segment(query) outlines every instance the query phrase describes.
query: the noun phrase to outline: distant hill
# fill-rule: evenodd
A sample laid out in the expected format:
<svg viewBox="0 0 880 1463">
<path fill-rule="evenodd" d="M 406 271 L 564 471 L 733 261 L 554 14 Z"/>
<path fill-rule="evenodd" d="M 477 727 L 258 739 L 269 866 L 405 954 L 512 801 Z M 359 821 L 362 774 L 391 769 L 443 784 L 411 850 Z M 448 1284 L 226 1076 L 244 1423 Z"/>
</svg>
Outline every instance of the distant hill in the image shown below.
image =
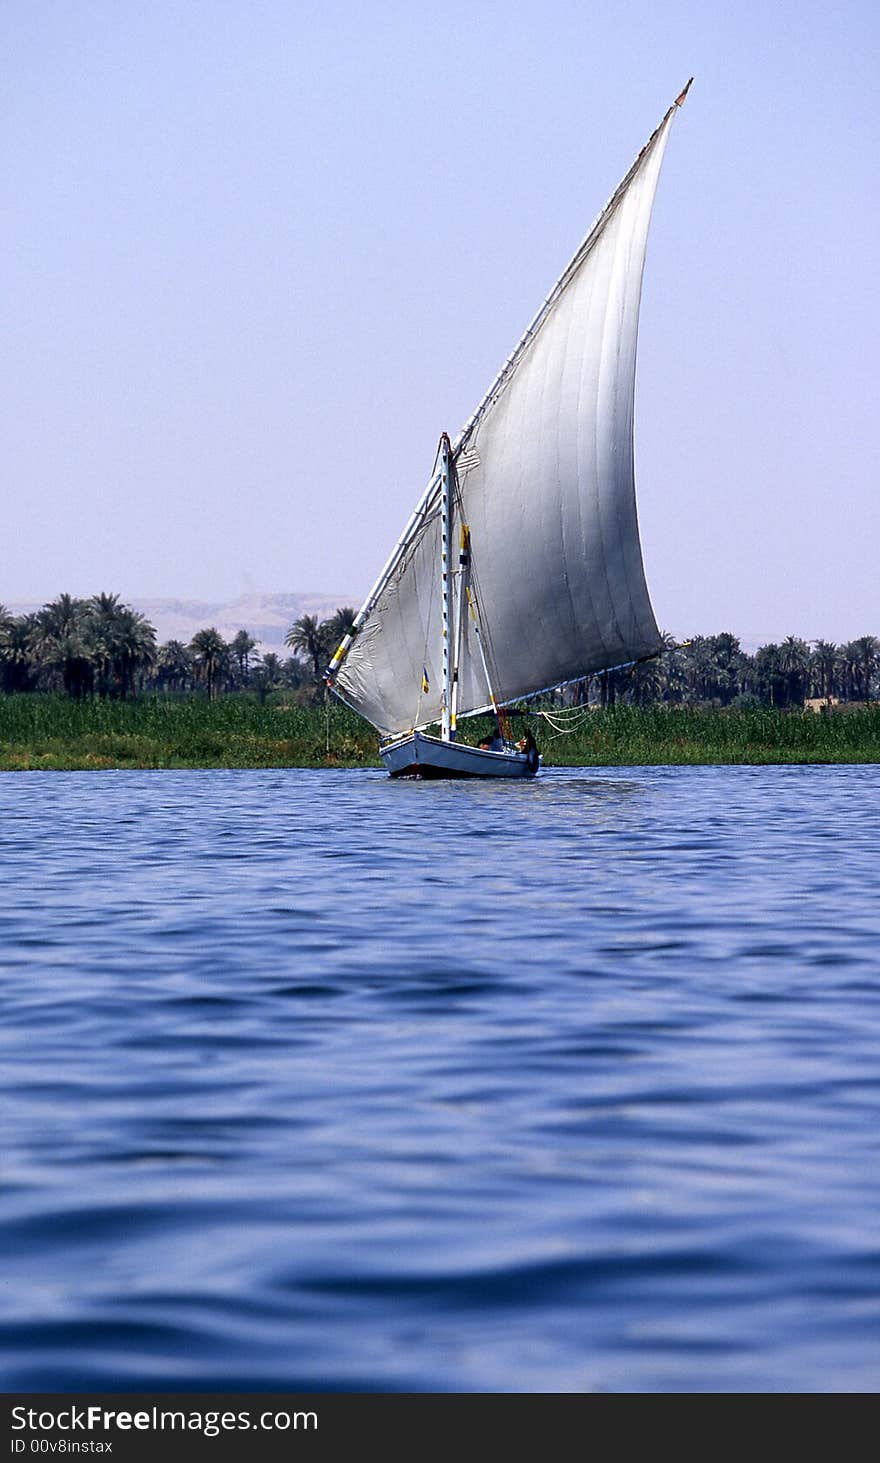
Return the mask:
<svg viewBox="0 0 880 1463">
<path fill-rule="evenodd" d="M 261 653 L 271 651 L 283 657 L 291 653 L 284 645 L 285 634 L 293 622 L 305 613 L 326 619 L 342 606 L 360 607 L 362 595 L 315 593 L 248 594 L 229 601 L 205 601 L 121 596 L 124 602 L 142 614 L 154 625 L 159 643 L 175 639 L 187 644 L 199 629 L 214 627 L 227 641 L 243 628 L 257 641 Z M 7 605 L 11 613 L 18 615 L 34 612 L 42 607 L 42 603 L 21 603 Z"/>
</svg>

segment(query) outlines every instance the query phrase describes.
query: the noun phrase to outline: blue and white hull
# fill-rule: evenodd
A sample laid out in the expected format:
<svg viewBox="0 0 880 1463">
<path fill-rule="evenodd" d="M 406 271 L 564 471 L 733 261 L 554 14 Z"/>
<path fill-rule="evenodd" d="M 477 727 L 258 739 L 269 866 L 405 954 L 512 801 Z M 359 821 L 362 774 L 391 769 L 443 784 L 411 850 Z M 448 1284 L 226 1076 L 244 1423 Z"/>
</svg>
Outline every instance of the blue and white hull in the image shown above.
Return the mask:
<svg viewBox="0 0 880 1463">
<path fill-rule="evenodd" d="M 539 769 L 540 758 L 534 746 L 528 751 L 521 751 L 509 743 L 499 750 L 475 747 L 430 736 L 420 732 L 413 732 L 380 744 L 380 755 L 391 777 L 436 778 L 494 777 L 511 778 L 533 777 Z"/>
</svg>

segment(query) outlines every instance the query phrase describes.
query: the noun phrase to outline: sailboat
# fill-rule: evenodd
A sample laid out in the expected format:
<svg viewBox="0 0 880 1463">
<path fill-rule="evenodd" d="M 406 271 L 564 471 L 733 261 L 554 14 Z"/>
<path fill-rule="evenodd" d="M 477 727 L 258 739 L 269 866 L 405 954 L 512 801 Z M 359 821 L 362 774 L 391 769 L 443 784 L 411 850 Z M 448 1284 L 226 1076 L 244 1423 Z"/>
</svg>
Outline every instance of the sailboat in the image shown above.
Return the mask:
<svg viewBox="0 0 880 1463">
<path fill-rule="evenodd" d="M 377 727 L 381 759 L 392 776 L 531 778 L 542 760 L 530 731 L 515 741 L 510 719 L 512 706 L 600 672 L 652 658 L 664 648 L 645 580 L 635 498 L 633 424 L 638 317 L 650 215 L 671 124 L 691 85 L 690 80 L 661 121 L 564 270 L 480 402 L 455 439 L 442 434 L 430 480 L 384 567 L 324 674 L 328 687 Z M 462 718 L 492 714 L 496 735 L 478 747 L 457 740 Z"/>
</svg>

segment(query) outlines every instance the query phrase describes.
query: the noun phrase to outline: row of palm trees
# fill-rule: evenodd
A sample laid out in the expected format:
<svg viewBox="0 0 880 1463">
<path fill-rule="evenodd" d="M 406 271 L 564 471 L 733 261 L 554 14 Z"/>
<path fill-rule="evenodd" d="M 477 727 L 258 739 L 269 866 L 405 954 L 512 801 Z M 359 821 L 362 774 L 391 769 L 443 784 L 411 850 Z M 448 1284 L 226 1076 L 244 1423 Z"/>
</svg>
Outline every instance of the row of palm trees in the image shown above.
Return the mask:
<svg viewBox="0 0 880 1463">
<path fill-rule="evenodd" d="M 101 593 L 85 601 L 64 593 L 36 613 L 16 618 L 0 605 L 0 683 L 5 691 L 26 690 L 41 687 L 60 689 L 75 699 L 94 694 L 125 698 L 138 688 L 142 672 L 155 659 L 155 631 L 142 615 L 122 603 L 117 595 Z"/>
<path fill-rule="evenodd" d="M 0 604 L 0 690 L 7 692 L 43 690 L 61 692 L 75 699 L 97 696 L 122 699 L 149 691 L 182 694 L 198 692 L 213 700 L 220 694 L 247 691 L 263 699 L 272 691 L 295 691 L 298 700 L 314 700 L 319 693 L 321 674 L 334 649 L 354 620 L 354 610 L 345 607 L 323 622 L 307 614 L 290 627 L 285 642 L 294 654 L 284 659 L 270 651 L 257 656 L 257 643 L 243 628 L 228 642 L 214 626 L 199 630 L 188 644 L 174 639 L 158 645 L 154 628 L 141 613 L 124 604 L 117 594 L 100 594 L 84 600 L 64 593 L 34 614 L 14 616 Z"/>
<path fill-rule="evenodd" d="M 666 637 L 667 649 L 661 656 L 628 670 L 610 673 L 598 678 L 593 694 L 605 705 L 621 699 L 640 704 L 671 702 L 678 704 L 725 706 L 755 703 L 781 708 L 802 706 L 807 698 L 847 701 L 867 701 L 880 695 L 880 640 L 870 634 L 840 645 L 821 639 L 810 644 L 797 636 L 761 646 L 753 655 L 743 651 L 737 637 L 727 632 L 712 636 L 697 636 L 681 645 Z"/>
<path fill-rule="evenodd" d="M 356 613 L 346 606 L 325 620 L 305 614 L 288 629 L 284 645 L 293 652 L 286 660 L 269 651 L 257 656 L 255 640 L 243 628 L 229 642 L 213 627 L 200 630 L 188 644 L 173 639 L 158 646 L 153 625 L 114 594 L 100 594 L 84 600 L 63 594 L 34 614 L 16 617 L 0 606 L 0 687 L 3 691 L 56 690 L 78 699 L 94 695 L 124 699 L 139 693 L 203 694 L 212 700 L 222 693 L 247 692 L 263 699 L 275 690 L 291 693 L 304 703 L 320 698 L 323 672 L 340 640 L 351 630 Z M 870 634 L 839 646 L 821 639 L 811 645 L 796 636 L 760 647 L 754 655 L 744 652 L 736 635 L 724 633 L 677 644 L 668 636 L 666 649 L 659 657 L 629 669 L 603 673 L 577 688 L 576 699 L 608 705 L 621 701 L 644 705 L 660 702 L 693 705 L 732 706 L 754 703 L 778 707 L 800 706 L 808 696 L 849 701 L 880 698 L 880 640 Z"/>
<path fill-rule="evenodd" d="M 780 644 L 770 643 L 759 648 L 753 656 L 742 650 L 738 637 L 726 632 L 713 636 L 698 636 L 678 645 L 670 635 L 665 636 L 666 650 L 655 659 L 627 669 L 600 674 L 583 683 L 578 692 L 581 701 L 597 700 L 605 706 L 619 699 L 635 703 L 667 702 L 724 706 L 752 701 L 778 707 L 801 706 L 808 697 L 844 700 L 867 700 L 880 695 L 880 640 L 869 635 L 841 645 L 820 639 L 811 645 L 799 637 L 789 636 Z M 303 653 L 311 663 L 317 681 L 341 639 L 352 629 L 355 612 L 347 607 L 324 622 L 305 615 L 288 632 L 286 644 Z"/>
</svg>

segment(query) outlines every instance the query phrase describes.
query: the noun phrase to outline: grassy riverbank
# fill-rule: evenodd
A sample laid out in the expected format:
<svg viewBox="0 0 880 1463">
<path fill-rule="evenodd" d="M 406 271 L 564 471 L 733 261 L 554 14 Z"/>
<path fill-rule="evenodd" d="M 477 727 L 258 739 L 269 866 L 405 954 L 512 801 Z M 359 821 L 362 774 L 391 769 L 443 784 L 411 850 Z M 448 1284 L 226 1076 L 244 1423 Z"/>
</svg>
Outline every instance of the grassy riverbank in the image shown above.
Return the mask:
<svg viewBox="0 0 880 1463">
<path fill-rule="evenodd" d="M 244 696 L 227 696 L 210 703 L 203 699 L 151 697 L 127 702 L 94 699 L 80 702 L 39 694 L 0 697 L 0 769 L 53 769 L 320 766 L 379 766 L 375 730 L 335 699 L 327 709 L 263 704 Z"/>
<path fill-rule="evenodd" d="M 32 769 L 77 770 L 123 768 L 380 766 L 374 730 L 335 699 L 326 709 L 264 704 L 245 697 L 225 697 L 211 704 L 203 700 L 151 698 L 130 702 L 92 700 L 78 703 L 59 697 L 38 694 L 0 696 L 0 770 Z M 865 709 L 833 715 L 765 710 L 721 711 L 619 707 L 612 711 L 591 713 L 584 727 L 575 734 L 557 737 L 539 721 L 533 724 L 546 765 L 607 765 L 880 763 L 880 706 Z M 488 723 L 465 723 L 463 740 L 478 740 Z"/>
<path fill-rule="evenodd" d="M 593 712 L 584 731 L 547 743 L 546 734 L 540 738 L 546 762 L 561 765 L 796 764 L 813 763 L 880 763 L 880 705 L 829 715 L 808 711 L 679 709 L 660 706 L 650 708 L 620 707 L 610 712 Z"/>
</svg>

